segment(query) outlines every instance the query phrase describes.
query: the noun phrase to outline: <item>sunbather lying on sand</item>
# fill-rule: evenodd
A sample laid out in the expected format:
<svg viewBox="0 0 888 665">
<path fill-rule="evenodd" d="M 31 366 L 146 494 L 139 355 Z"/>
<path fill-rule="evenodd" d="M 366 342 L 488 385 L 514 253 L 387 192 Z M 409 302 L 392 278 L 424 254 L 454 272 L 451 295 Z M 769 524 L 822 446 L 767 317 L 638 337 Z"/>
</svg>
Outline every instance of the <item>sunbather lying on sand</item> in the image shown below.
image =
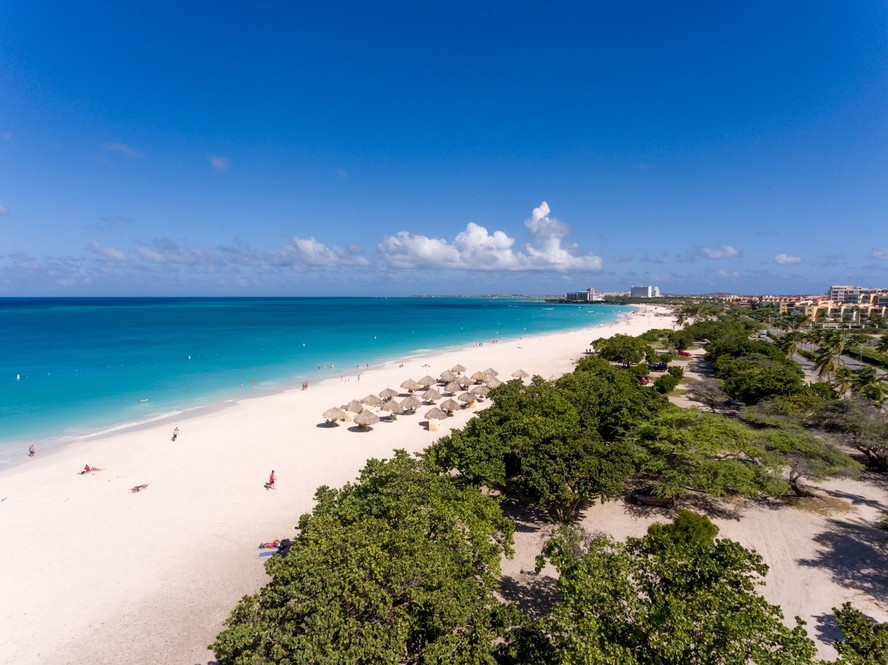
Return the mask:
<svg viewBox="0 0 888 665">
<path fill-rule="evenodd" d="M 90 465 L 86 464 L 81 472 L 79 472 L 81 476 L 82 475 L 94 472 L 101 471 L 102 469 L 98 467 L 90 467 Z"/>
</svg>

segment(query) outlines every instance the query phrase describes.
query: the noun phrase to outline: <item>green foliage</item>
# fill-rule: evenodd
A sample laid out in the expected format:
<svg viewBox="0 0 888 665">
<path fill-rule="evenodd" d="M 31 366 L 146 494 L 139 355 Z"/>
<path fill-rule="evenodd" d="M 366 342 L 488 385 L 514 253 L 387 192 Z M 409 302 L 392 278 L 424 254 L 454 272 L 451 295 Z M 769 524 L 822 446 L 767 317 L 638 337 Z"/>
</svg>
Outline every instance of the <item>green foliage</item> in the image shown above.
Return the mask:
<svg viewBox="0 0 888 665">
<path fill-rule="evenodd" d="M 669 530 L 661 528 L 643 538 L 629 538 L 624 545 L 601 536 L 588 542 L 575 530 L 561 529 L 547 545 L 544 554 L 559 570 L 558 586 L 562 599 L 534 637 L 546 640 L 555 657 L 545 662 L 628 665 L 700 665 L 714 663 L 772 665 L 814 665 L 815 648 L 797 617 L 795 628 L 784 626 L 780 609 L 767 603 L 756 591 L 767 569 L 758 555 L 732 541 L 709 538 L 701 517 L 691 529 L 687 516 L 683 525 Z"/>
<path fill-rule="evenodd" d="M 326 663 L 361 662 L 444 663 L 459 662 L 494 663 L 494 644 L 516 620 L 512 609 L 495 599 L 501 556 L 511 554 L 512 523 L 502 515 L 497 501 L 471 488 L 461 488 L 449 478 L 426 471 L 421 463 L 401 451 L 391 461 L 369 461 L 357 483 L 339 490 L 319 489 L 315 512 L 300 519 L 301 530 L 287 558 L 274 557 L 265 564 L 272 581 L 257 594 L 242 598 L 211 647 L 220 663 Z"/>
<path fill-rule="evenodd" d="M 715 364 L 716 376 L 723 380 L 724 390 L 732 397 L 741 401 L 745 404 L 753 404 L 765 398 L 776 395 L 790 395 L 800 392 L 803 388 L 803 373 L 795 364 L 785 358 L 779 360 L 755 355 L 747 355 L 735 358 L 727 357 L 719 358 Z"/>
<path fill-rule="evenodd" d="M 647 531 L 647 539 L 653 549 L 675 549 L 692 550 L 696 548 L 711 546 L 719 530 L 707 517 L 688 510 L 680 510 L 673 522 L 665 524 L 655 523 L 650 526 Z"/>
<path fill-rule="evenodd" d="M 683 378 L 684 372 L 683 367 L 675 365 L 667 366 L 667 372 L 671 375 L 679 379 Z"/>
<path fill-rule="evenodd" d="M 649 365 L 643 362 L 630 368 L 631 373 L 638 377 L 648 376 L 650 372 Z"/>
<path fill-rule="evenodd" d="M 575 407 L 580 419 L 581 428 L 596 430 L 605 441 L 619 440 L 638 423 L 648 419 L 668 406 L 668 402 L 662 395 L 639 384 L 636 378 L 628 372 L 616 370 L 600 358 L 586 357 L 579 362 L 575 371 L 558 379 L 555 384 L 567 397 Z"/>
<path fill-rule="evenodd" d="M 657 378 L 654 382 L 654 389 L 658 392 L 665 395 L 671 392 L 678 384 L 680 380 L 674 374 L 668 373 Z"/>
<path fill-rule="evenodd" d="M 802 479 L 820 480 L 829 477 L 858 475 L 861 466 L 834 445 L 817 437 L 802 429 L 790 426 L 786 426 L 779 429 L 764 430 L 758 433 L 757 438 L 760 445 L 769 453 L 779 455 L 784 461 L 788 470 L 788 483 L 797 496 L 807 495 L 801 484 Z"/>
<path fill-rule="evenodd" d="M 622 363 L 626 367 L 639 362 L 649 353 L 650 347 L 641 339 L 632 336 L 619 334 L 608 338 L 597 339 L 593 343 L 594 348 L 601 357 L 609 361 Z"/>
<path fill-rule="evenodd" d="M 536 377 L 527 387 L 517 382 L 509 382 L 493 391 L 494 405 L 471 419 L 464 429 L 441 439 L 427 450 L 426 457 L 436 468 L 447 471 L 456 470 L 463 479 L 475 484 L 498 488 L 542 510 L 556 521 L 568 521 L 583 501 L 619 492 L 624 482 L 635 470 L 631 448 L 614 440 L 636 422 L 664 405 L 660 396 L 647 394 L 630 373 L 616 370 L 602 359 L 586 358 L 585 369 L 563 377 L 553 384 Z M 602 435 L 607 435 L 611 443 L 606 444 Z"/>
<path fill-rule="evenodd" d="M 840 656 L 835 665 L 888 665 L 888 623 L 879 624 L 870 619 L 847 602 L 840 609 L 832 608 L 845 640 L 837 641 L 834 645 Z"/>
<path fill-rule="evenodd" d="M 786 485 L 781 478 L 783 460 L 764 449 L 756 439 L 754 431 L 745 425 L 722 416 L 689 409 L 671 408 L 660 413 L 653 420 L 640 424 L 628 438 L 639 450 L 639 463 L 644 470 L 657 475 L 657 493 L 664 495 L 680 495 L 692 490 L 718 496 L 737 494 L 748 496 L 775 496 L 785 493 Z"/>
<path fill-rule="evenodd" d="M 881 471 L 888 471 L 888 416 L 872 403 L 856 398 L 827 401 L 806 420 L 808 424 L 836 434 L 865 455 L 870 465 L 875 469 Z"/>
</svg>

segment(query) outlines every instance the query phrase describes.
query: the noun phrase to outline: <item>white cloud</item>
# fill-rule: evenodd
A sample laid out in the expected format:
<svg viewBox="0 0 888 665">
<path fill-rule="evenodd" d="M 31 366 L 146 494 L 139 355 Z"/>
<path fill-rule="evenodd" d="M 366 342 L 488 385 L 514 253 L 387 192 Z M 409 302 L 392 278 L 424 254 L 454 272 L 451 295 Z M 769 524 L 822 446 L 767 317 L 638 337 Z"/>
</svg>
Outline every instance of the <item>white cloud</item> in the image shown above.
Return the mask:
<svg viewBox="0 0 888 665">
<path fill-rule="evenodd" d="M 542 202 L 524 223 L 531 235 L 531 242 L 524 245 L 524 252 L 513 250 L 515 240 L 502 231 L 488 232 L 487 228 L 471 222 L 450 241 L 401 231 L 394 236 L 386 236 L 376 248 L 392 267 L 407 269 L 426 268 L 488 271 L 581 270 L 591 271 L 601 269 L 601 258 L 592 254 L 583 254 L 575 244 L 564 244 L 563 239 L 570 232 L 567 226 L 549 215 L 550 209 L 546 202 Z"/>
<path fill-rule="evenodd" d="M 218 172 L 224 172 L 228 170 L 229 166 L 229 162 L 228 158 L 220 155 L 208 155 L 207 159 L 211 166 Z"/>
<path fill-rule="evenodd" d="M 117 262 L 125 262 L 127 259 L 126 255 L 121 251 L 112 247 L 103 247 L 93 240 L 86 249 L 106 259 Z"/>
<path fill-rule="evenodd" d="M 739 257 L 740 253 L 739 250 L 733 246 L 725 244 L 721 244 L 719 248 L 710 248 L 706 247 L 700 248 L 698 253 L 708 259 L 716 260 Z"/>
<path fill-rule="evenodd" d="M 153 247 L 142 245 L 136 247 L 135 252 L 140 258 L 149 263 L 185 265 L 213 269 L 218 265 L 219 261 L 212 250 L 194 250 L 180 247 L 176 242 L 168 238 L 162 238 L 154 241 Z"/>
<path fill-rule="evenodd" d="M 308 238 L 291 237 L 286 239 L 282 248 L 269 253 L 272 265 L 277 266 L 288 266 L 293 268 L 331 266 L 362 266 L 368 263 L 366 258 L 346 249 L 339 247 L 329 247 L 318 241 L 314 237 Z"/>
<path fill-rule="evenodd" d="M 6 207 L 1 204 L 0 205 L 0 216 L 10 215 L 10 211 Z"/>
<path fill-rule="evenodd" d="M 872 250 L 872 256 L 877 259 L 884 260 L 888 260 L 888 247 L 881 248 L 877 248 Z"/>
<path fill-rule="evenodd" d="M 801 263 L 802 259 L 799 257 L 791 255 L 781 253 L 774 256 L 774 262 L 778 264 L 783 265 L 796 264 Z"/>
<path fill-rule="evenodd" d="M 119 153 L 129 158 L 139 158 L 144 156 L 143 153 L 130 147 L 126 144 L 117 142 L 118 143 L 104 143 L 103 147 L 106 151 Z"/>
</svg>

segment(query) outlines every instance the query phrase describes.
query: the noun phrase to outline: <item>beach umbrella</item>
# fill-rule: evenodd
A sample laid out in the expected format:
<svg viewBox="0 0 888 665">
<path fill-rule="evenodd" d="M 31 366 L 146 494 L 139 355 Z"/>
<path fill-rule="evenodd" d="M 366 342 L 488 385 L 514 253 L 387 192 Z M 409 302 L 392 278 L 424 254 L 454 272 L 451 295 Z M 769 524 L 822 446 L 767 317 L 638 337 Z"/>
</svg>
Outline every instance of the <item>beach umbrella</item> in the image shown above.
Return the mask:
<svg viewBox="0 0 888 665">
<path fill-rule="evenodd" d="M 408 390 L 409 393 L 423 386 L 420 383 L 412 379 L 408 379 L 399 385 L 402 388 Z"/>
<path fill-rule="evenodd" d="M 396 400 L 392 399 L 387 401 L 381 405 L 380 410 L 386 411 L 390 413 L 394 416 L 400 414 L 402 411 L 402 406 Z"/>
<path fill-rule="evenodd" d="M 426 387 L 433 385 L 438 381 L 429 375 L 425 375 L 417 381 L 422 387 Z"/>
<path fill-rule="evenodd" d="M 491 377 L 487 382 L 487 386 L 491 389 L 498 387 L 503 383 L 494 377 Z"/>
<path fill-rule="evenodd" d="M 425 415 L 426 418 L 430 420 L 442 420 L 447 418 L 447 414 L 438 407 L 434 407 L 428 411 Z"/>
<path fill-rule="evenodd" d="M 446 370 L 440 374 L 439 378 L 442 382 L 447 383 L 451 382 L 457 378 L 456 374 L 449 370 Z"/>
<path fill-rule="evenodd" d="M 484 370 L 484 373 L 490 376 L 496 377 L 499 373 L 495 370 L 491 368 L 487 368 L 489 369 Z"/>
<path fill-rule="evenodd" d="M 476 396 L 469 392 L 466 392 L 459 395 L 457 399 L 468 404 L 473 404 L 476 400 Z"/>
<path fill-rule="evenodd" d="M 379 397 L 384 400 L 388 400 L 398 395 L 398 392 L 390 388 L 387 388 L 379 393 Z"/>
<path fill-rule="evenodd" d="M 360 402 L 356 400 L 352 400 L 345 408 L 346 410 L 357 414 L 363 412 L 365 406 Z"/>
<path fill-rule="evenodd" d="M 422 405 L 421 400 L 413 396 L 409 396 L 401 402 L 401 407 L 406 411 L 414 411 Z"/>
<path fill-rule="evenodd" d="M 519 369 L 514 372 L 511 375 L 513 378 L 522 379 L 522 380 L 529 377 L 530 376 L 527 372 L 522 369 Z"/>
<path fill-rule="evenodd" d="M 369 406 L 377 407 L 383 403 L 383 400 L 373 394 L 369 394 L 360 401 Z"/>
<path fill-rule="evenodd" d="M 465 388 L 471 384 L 472 383 L 471 379 L 465 376 L 461 376 L 455 381 L 461 386 L 459 387 Z"/>
<path fill-rule="evenodd" d="M 331 424 L 338 420 L 346 420 L 346 415 L 344 410 L 338 407 L 333 407 L 323 412 L 322 417 Z"/>
<path fill-rule="evenodd" d="M 487 386 L 479 385 L 472 388 L 470 392 L 478 397 L 484 398 L 489 394 L 490 390 Z"/>
<path fill-rule="evenodd" d="M 422 399 L 427 402 L 433 402 L 438 400 L 442 398 L 441 394 L 437 390 L 429 389 L 422 394 Z"/>
<path fill-rule="evenodd" d="M 489 376 L 483 372 L 478 371 L 474 373 L 471 377 L 472 380 L 479 383 L 483 382 L 489 378 Z"/>
<path fill-rule="evenodd" d="M 354 422 L 362 428 L 368 428 L 378 423 L 380 419 L 376 414 L 370 411 L 364 411 L 355 416 Z"/>
<path fill-rule="evenodd" d="M 452 399 L 448 399 L 441 403 L 440 409 L 448 413 L 451 413 L 460 409 L 461 408 L 460 404 L 456 401 Z"/>
<path fill-rule="evenodd" d="M 451 394 L 454 394 L 459 391 L 461 387 L 457 381 L 453 381 L 444 386 L 444 391 Z"/>
<path fill-rule="evenodd" d="M 452 373 L 460 374 L 466 371 L 466 368 L 460 364 L 455 364 L 451 369 Z"/>
</svg>

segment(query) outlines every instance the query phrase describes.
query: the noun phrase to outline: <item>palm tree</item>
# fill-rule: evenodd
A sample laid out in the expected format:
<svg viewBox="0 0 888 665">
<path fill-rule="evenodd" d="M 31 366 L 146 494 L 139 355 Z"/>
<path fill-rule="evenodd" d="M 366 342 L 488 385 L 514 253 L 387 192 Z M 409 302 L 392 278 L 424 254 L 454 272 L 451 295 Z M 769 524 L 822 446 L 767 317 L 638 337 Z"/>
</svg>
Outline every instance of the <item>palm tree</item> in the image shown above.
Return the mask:
<svg viewBox="0 0 888 665">
<path fill-rule="evenodd" d="M 851 370 L 846 365 L 842 365 L 835 369 L 832 379 L 832 386 L 837 392 L 840 398 L 844 398 L 853 384 L 854 376 Z"/>
<path fill-rule="evenodd" d="M 796 354 L 802 342 L 802 337 L 800 333 L 794 332 L 790 332 L 783 335 L 777 343 L 778 348 L 790 357 Z"/>
<path fill-rule="evenodd" d="M 881 336 L 876 346 L 876 350 L 880 353 L 884 353 L 888 354 L 888 333 L 886 333 Z"/>
<path fill-rule="evenodd" d="M 827 382 L 831 375 L 841 364 L 841 356 L 844 349 L 845 341 L 840 335 L 834 334 L 825 338 L 817 352 L 814 363 L 818 371 L 818 376 L 822 379 L 825 375 Z"/>
<path fill-rule="evenodd" d="M 886 398 L 886 394 L 884 385 L 878 376 L 876 370 L 872 367 L 865 366 L 853 372 L 852 390 L 855 394 L 870 400 L 880 407 L 884 402 Z"/>
</svg>

